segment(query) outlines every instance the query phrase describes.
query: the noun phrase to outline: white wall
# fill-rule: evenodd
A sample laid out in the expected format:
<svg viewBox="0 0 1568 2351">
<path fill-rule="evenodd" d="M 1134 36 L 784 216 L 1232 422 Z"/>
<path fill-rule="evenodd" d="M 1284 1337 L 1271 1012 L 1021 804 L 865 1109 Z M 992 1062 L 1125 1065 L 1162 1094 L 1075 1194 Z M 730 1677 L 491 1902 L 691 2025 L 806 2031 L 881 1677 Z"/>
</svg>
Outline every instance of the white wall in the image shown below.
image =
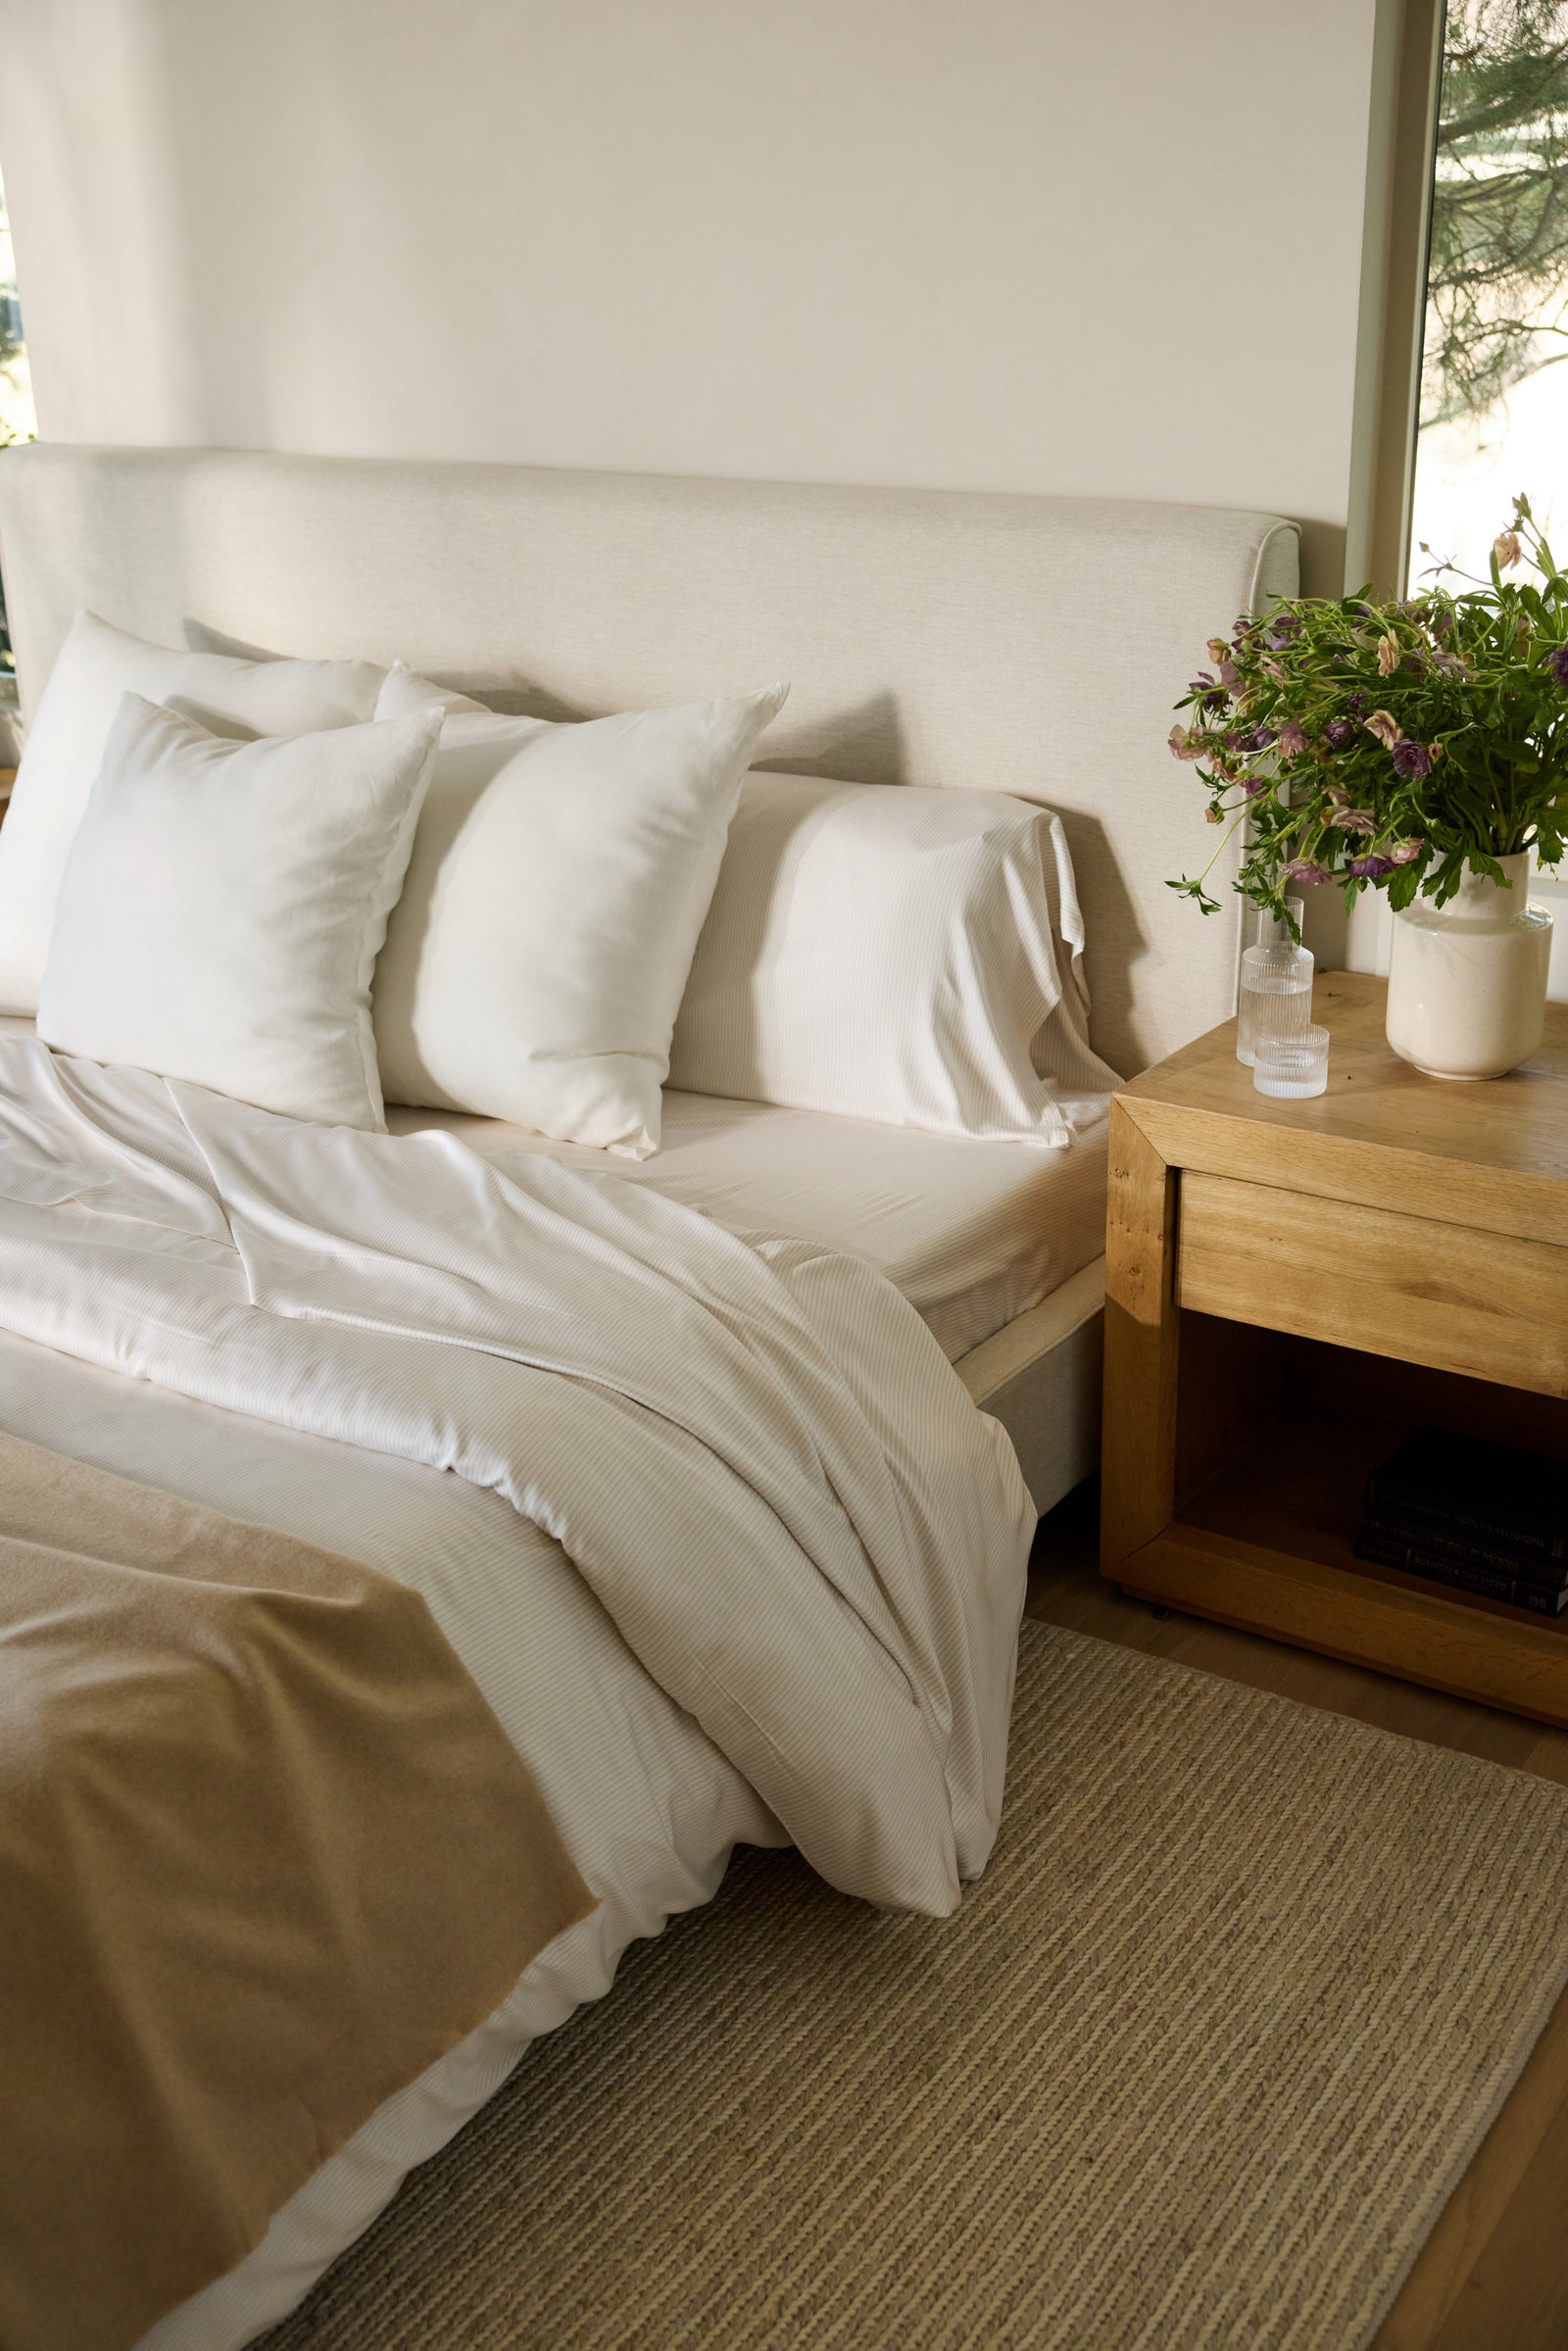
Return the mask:
<svg viewBox="0 0 1568 2351">
<path fill-rule="evenodd" d="M 1337 592 L 1346 514 L 1374 0 L 1238 8 L 1226 0 L 0 0 L 0 141 L 43 432 L 53 437 L 463 457 L 765 476 L 1116 494 L 1277 509 L 1308 523 L 1309 585 Z"/>
</svg>

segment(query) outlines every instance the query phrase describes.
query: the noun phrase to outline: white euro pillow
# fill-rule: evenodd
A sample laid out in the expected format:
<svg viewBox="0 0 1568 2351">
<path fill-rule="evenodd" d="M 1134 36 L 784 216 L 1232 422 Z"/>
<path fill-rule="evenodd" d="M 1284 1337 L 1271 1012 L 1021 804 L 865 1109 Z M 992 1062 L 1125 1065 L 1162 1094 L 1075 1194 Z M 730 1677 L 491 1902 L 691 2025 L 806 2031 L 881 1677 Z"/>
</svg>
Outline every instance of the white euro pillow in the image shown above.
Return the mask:
<svg viewBox="0 0 1568 2351">
<path fill-rule="evenodd" d="M 669 1083 L 683 1091 L 758 1101 L 964 1137 L 1060 1146 L 1104 1113 L 1106 1093 L 1120 1081 L 1090 1048 L 1083 928 L 1067 843 L 1057 815 L 1005 795 L 957 789 L 865 786 L 799 776 L 754 773 L 746 779 L 672 1042 Z"/>
<path fill-rule="evenodd" d="M 642 1158 L 657 1149 L 671 1032 L 717 873 L 741 779 L 758 739 L 788 692 L 781 684 L 746 697 L 564 724 L 495 714 L 396 666 L 377 703 L 383 717 L 434 707 L 446 719 L 405 886 L 376 973 L 372 1009 L 386 1100 L 495 1116 L 550 1137 Z"/>
<path fill-rule="evenodd" d="M 188 717 L 127 693 L 110 729 L 102 764 L 66 864 L 39 997 L 37 1034 L 57 1051 L 95 1061 L 124 1063 L 182 1079 L 302 1120 L 385 1131 L 369 1008 L 370 976 L 404 877 L 439 731 L 439 712 L 245 744 L 216 737 Z"/>
<path fill-rule="evenodd" d="M 30 721 L 0 843 L 0 1013 L 28 1015 L 36 1008 L 61 876 L 102 759 L 108 733 L 127 690 L 159 704 L 172 701 L 214 733 L 245 737 L 289 735 L 370 721 L 385 670 L 369 662 L 283 659 L 261 661 L 154 646 L 81 611 L 65 640 Z"/>
</svg>

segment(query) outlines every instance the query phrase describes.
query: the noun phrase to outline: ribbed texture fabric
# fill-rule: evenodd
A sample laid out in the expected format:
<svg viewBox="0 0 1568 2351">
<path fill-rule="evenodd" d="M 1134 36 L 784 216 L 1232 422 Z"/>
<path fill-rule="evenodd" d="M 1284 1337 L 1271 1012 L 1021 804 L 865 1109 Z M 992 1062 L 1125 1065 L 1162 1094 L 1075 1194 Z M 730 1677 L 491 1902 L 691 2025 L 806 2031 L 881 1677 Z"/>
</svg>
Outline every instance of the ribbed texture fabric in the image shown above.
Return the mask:
<svg viewBox="0 0 1568 2351">
<path fill-rule="evenodd" d="M 1533 2043 L 1568 1972 L 1568 1790 L 1050 1627 L 1024 1631 L 1007 1811 L 993 1864 L 953 1920 L 884 1917 L 829 1891 L 793 1855 L 744 1854 L 714 1902 L 629 1956 L 611 1998 L 533 2047 L 509 2085 L 266 2342 L 266 2351 L 574 2351 L 1017 2346 L 1062 2351 L 1350 2351 L 1365 2345 Z"/>
<path fill-rule="evenodd" d="M 347 654 L 412 667 L 515 710 L 555 720 L 674 706 L 784 676 L 796 682 L 764 755 L 770 767 L 865 783 L 976 788 L 1047 804 L 1064 818 L 1084 915 L 1095 1048 L 1119 1072 L 1142 1069 L 1234 1010 L 1242 903 L 1229 889 L 1237 842 L 1214 869 L 1221 913 L 1204 923 L 1163 882 L 1185 866 L 1203 828 L 1166 746 L 1172 701 L 1209 630 L 1297 588 L 1297 527 L 1257 514 L 1146 503 L 672 477 L 526 466 L 305 457 L 201 449 L 100 449 L 47 441 L 11 452 L 0 475 L 7 607 L 25 710 L 33 709 L 74 605 L 90 605 L 148 637 L 177 644 L 196 617 L 205 635 L 288 655 Z"/>
</svg>

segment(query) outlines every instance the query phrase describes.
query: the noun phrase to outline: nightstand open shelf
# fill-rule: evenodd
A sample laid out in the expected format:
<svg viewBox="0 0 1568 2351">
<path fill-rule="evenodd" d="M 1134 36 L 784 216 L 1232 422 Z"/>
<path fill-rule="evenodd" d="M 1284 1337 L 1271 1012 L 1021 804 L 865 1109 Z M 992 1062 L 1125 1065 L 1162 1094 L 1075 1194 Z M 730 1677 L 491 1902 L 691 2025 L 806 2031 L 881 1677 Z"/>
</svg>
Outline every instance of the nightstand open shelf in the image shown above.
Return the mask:
<svg viewBox="0 0 1568 2351">
<path fill-rule="evenodd" d="M 1490 1086 L 1442 1087 L 1399 1064 L 1381 1041 L 1381 983 L 1348 974 L 1319 982 L 1317 1013 L 1335 1033 L 1329 1095 L 1305 1103 L 1267 1103 L 1235 1059 L 1229 1025 L 1147 1075 L 1115 1100 L 1109 1242 L 1102 1572 L 1136 1594 L 1554 1723 L 1568 1725 L 1568 1623 L 1462 1594 L 1353 1558 L 1366 1473 L 1424 1422 L 1483 1435 L 1568 1462 L 1568 1013 L 1554 1011 L 1541 1062 Z"/>
</svg>

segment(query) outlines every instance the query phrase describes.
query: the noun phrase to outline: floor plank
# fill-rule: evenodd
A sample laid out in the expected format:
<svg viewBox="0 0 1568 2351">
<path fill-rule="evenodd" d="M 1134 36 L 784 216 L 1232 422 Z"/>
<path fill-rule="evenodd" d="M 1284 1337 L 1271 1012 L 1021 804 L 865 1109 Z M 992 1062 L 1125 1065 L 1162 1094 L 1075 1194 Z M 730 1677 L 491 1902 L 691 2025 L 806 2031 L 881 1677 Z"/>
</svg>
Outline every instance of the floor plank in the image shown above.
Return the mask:
<svg viewBox="0 0 1568 2351">
<path fill-rule="evenodd" d="M 1374 2351 L 1565 2351 L 1568 2341 L 1568 1999 L 1565 1995 L 1519 2081 L 1450 2200 L 1377 2337 Z M 1156 1608 L 1106 1584 L 1098 1572 L 1098 1487 L 1090 1480 L 1042 1521 L 1031 1563 L 1029 1615 L 1353 1717 L 1382 1728 L 1568 1784 L 1568 1734 L 1261 1638 Z"/>
<path fill-rule="evenodd" d="M 1446 2321 L 1430 2340 L 1432 2351 L 1561 2351 L 1568 2342 L 1568 2222 L 1563 2211 L 1568 2193 L 1568 2103 L 1560 2107 L 1534 2159 L 1450 2307 Z"/>
<path fill-rule="evenodd" d="M 1460 2342 L 1472 2351 L 1537 2340 L 1558 2351 L 1568 2342 L 1568 2308 L 1556 2300 L 1557 2332 L 1533 2338 L 1520 2332 L 1519 2297 L 1553 2292 L 1550 2258 L 1559 2240 L 1568 2243 L 1562 2206 L 1568 2194 L 1568 2143 L 1553 2156 L 1554 2136 L 1568 2125 L 1568 1999 L 1564 1996 L 1507 2103 L 1446 2206 L 1376 2340 L 1376 2351 L 1456 2351 Z M 1556 2218 L 1515 2270 L 1496 2270 L 1494 2248 L 1509 2237 L 1521 2203 L 1529 2199 L 1538 2165 L 1554 2184 Z M 1472 2328 L 1450 2337 L 1449 2327 L 1463 2322 Z"/>
</svg>

